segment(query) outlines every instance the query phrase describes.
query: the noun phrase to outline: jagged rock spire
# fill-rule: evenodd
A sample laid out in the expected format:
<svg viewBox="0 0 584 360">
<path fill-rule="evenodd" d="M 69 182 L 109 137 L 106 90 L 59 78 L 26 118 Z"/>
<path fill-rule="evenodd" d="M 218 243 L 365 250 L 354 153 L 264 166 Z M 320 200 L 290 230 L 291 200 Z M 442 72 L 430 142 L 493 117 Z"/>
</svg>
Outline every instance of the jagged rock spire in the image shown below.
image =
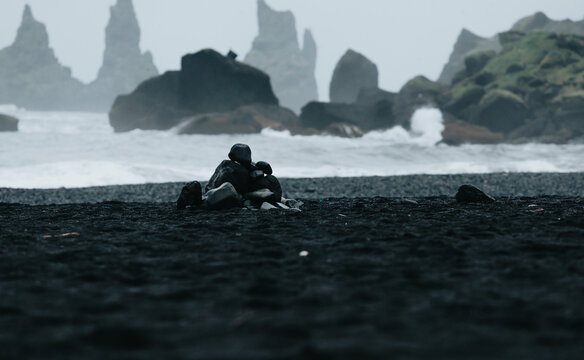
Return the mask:
<svg viewBox="0 0 584 360">
<path fill-rule="evenodd" d="M 317 100 L 318 96 L 316 81 L 314 73 L 317 53 L 316 44 L 310 31 L 305 32 L 303 50 L 299 46 L 294 15 L 289 11 L 277 11 L 269 7 L 265 0 L 257 0 L 259 32 L 253 43 L 252 50 L 247 54 L 245 61 L 270 75 L 273 88 L 282 105 L 297 112 L 310 101 Z"/>
<path fill-rule="evenodd" d="M 30 6 L 27 4 L 24 9 L 20 26 L 17 32 L 17 35 L 13 44 L 14 47 L 18 47 L 22 49 L 27 48 L 32 50 L 45 49 L 49 49 L 49 37 L 45 25 L 37 21 L 34 17 Z"/>
<path fill-rule="evenodd" d="M 0 51 L 0 103 L 11 104 L 30 109 L 47 110 L 54 110 L 66 108 L 72 108 L 80 102 L 78 96 L 82 90 L 82 84 L 71 76 L 71 69 L 60 64 L 49 44 L 49 37 L 45 25 L 35 19 L 30 6 L 26 5 L 23 12 L 22 21 L 18 29 L 16 37 L 12 45 Z"/>
<path fill-rule="evenodd" d="M 99 71 L 97 80 L 91 85 L 97 101 L 101 103 L 103 108 L 109 108 L 116 96 L 131 92 L 141 82 L 158 74 L 158 70 L 155 66 L 150 52 L 141 53 L 140 42 L 141 33 L 135 10 L 131 0 L 118 0 L 115 5 L 110 8 L 110 19 L 106 28 L 106 44 L 102 66 Z"/>
<path fill-rule="evenodd" d="M 304 33 L 303 47 L 302 51 L 304 58 L 308 61 L 311 66 L 312 72 L 314 72 L 316 67 L 317 55 L 317 46 L 312 34 L 312 32 L 307 28 Z"/>
</svg>

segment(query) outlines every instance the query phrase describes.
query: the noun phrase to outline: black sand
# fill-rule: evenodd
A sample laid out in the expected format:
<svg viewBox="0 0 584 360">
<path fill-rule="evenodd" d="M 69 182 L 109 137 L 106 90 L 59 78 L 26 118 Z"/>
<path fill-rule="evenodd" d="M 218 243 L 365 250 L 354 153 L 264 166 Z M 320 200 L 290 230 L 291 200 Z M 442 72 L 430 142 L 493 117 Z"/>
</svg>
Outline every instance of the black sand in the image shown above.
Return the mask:
<svg viewBox="0 0 584 360">
<path fill-rule="evenodd" d="M 495 359 L 579 359 L 584 353 L 584 174 L 498 174 L 494 175 L 297 180 L 282 181 L 287 196 L 305 199 L 304 212 L 255 212 L 237 209 L 223 212 L 176 211 L 173 204 L 181 184 L 170 184 L 66 190 L 0 190 L 0 359 L 94 359 L 119 358 L 186 359 L 399 359 L 422 358 L 445 359 L 491 358 Z M 496 204 L 457 204 L 452 197 L 462 182 L 480 186 L 498 199 Z"/>
</svg>

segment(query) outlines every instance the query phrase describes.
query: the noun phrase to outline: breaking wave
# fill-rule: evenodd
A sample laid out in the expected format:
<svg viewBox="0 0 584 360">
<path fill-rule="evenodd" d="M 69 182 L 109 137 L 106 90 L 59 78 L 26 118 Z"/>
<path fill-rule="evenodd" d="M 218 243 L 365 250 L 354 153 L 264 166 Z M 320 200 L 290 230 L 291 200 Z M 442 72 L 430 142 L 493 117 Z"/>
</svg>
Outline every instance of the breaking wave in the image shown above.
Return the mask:
<svg viewBox="0 0 584 360">
<path fill-rule="evenodd" d="M 0 107 L 0 112 L 16 116 L 21 120 L 18 133 L 0 133 L 0 187 L 25 188 L 53 188 L 200 180 L 207 180 L 219 162 L 226 158 L 232 143 L 241 142 L 251 145 L 254 160 L 264 160 L 271 163 L 276 175 L 280 177 L 380 176 L 418 174 L 484 173 L 499 172 L 584 172 L 584 164 L 581 160 L 584 153 L 584 145 L 557 145 L 535 144 L 511 145 L 467 145 L 456 147 L 439 144 L 443 128 L 442 115 L 438 109 L 420 109 L 413 116 L 410 130 L 397 127 L 388 130 L 370 132 L 361 138 L 349 139 L 330 136 L 293 136 L 289 133 L 266 129 L 256 135 L 178 135 L 171 131 L 135 131 L 119 134 L 114 134 L 105 114 L 50 112 L 32 112 L 10 107 Z"/>
</svg>

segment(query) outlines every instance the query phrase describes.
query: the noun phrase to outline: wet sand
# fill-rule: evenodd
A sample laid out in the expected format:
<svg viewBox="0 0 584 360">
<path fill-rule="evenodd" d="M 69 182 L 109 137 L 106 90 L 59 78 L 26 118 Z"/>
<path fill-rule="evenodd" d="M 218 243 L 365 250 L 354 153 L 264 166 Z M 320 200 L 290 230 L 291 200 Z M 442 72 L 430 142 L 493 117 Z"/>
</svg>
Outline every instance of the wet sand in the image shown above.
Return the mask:
<svg viewBox="0 0 584 360">
<path fill-rule="evenodd" d="M 432 177 L 424 176 L 380 178 L 282 180 L 285 194 L 306 201 L 302 212 L 233 210 L 211 212 L 198 209 L 177 211 L 174 205 L 181 183 L 66 190 L 0 190 L 0 347 L 5 359 L 87 359 L 120 358 L 217 359 L 411 359 L 418 358 L 451 359 L 485 358 L 578 359 L 584 352 L 584 202 L 583 174 L 499 174 Z M 499 200 L 493 204 L 456 204 L 453 195 L 463 182 L 480 186 Z"/>
</svg>

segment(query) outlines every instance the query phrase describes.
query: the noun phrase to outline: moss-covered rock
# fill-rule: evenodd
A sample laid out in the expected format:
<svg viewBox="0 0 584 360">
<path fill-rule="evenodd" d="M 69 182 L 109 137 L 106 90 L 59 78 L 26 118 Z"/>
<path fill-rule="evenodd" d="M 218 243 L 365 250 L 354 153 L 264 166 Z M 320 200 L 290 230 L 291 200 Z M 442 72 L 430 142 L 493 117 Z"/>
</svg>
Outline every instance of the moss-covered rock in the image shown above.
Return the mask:
<svg viewBox="0 0 584 360">
<path fill-rule="evenodd" d="M 520 133 L 527 134 L 531 137 L 553 137 L 558 139 L 567 140 L 571 137 L 579 136 L 580 123 L 584 123 L 584 43 L 584 36 L 539 33 L 529 34 L 513 31 L 499 35 L 504 47 L 499 54 L 485 53 L 475 54 L 465 60 L 466 68 L 458 74 L 458 79 L 443 95 L 444 102 L 442 110 L 463 121 L 485 127 L 492 131 L 505 134 L 507 140 L 512 140 Z M 546 127 L 534 127 L 529 124 L 539 118 L 546 118 L 551 125 Z M 556 136 L 548 131 L 562 132 L 562 136 Z M 529 131 L 521 132 L 520 127 L 528 127 Z"/>
</svg>

